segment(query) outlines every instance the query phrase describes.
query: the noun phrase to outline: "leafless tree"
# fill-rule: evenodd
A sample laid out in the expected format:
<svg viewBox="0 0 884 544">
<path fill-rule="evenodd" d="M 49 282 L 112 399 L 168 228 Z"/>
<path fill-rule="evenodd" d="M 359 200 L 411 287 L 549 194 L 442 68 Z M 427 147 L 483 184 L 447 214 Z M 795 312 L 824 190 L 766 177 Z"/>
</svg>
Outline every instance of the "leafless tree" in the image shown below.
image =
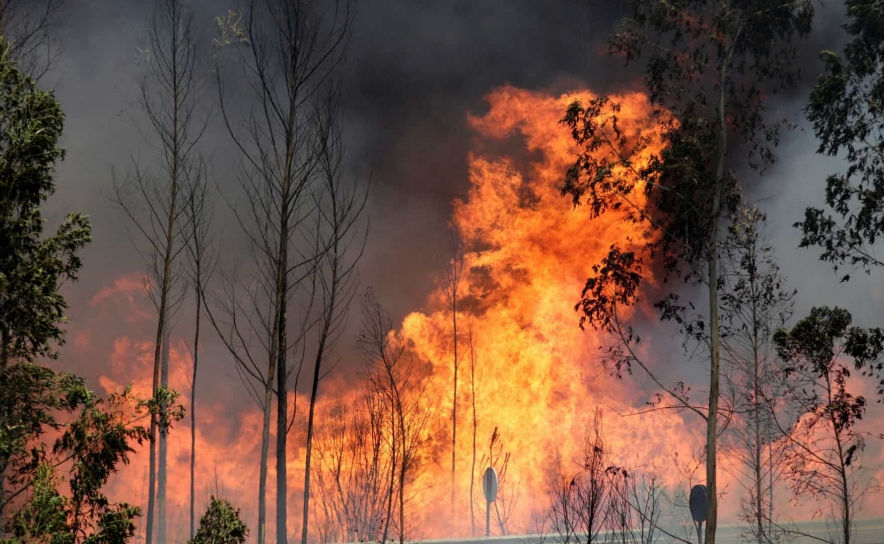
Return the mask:
<svg viewBox="0 0 884 544">
<path fill-rule="evenodd" d="M 449 240 L 449 247 L 443 256 L 439 260 L 438 280 L 446 297 L 447 309 L 450 313 L 452 324 L 453 367 L 452 396 L 452 410 L 450 492 L 450 515 L 455 517 L 456 471 L 457 426 L 458 396 L 458 374 L 460 361 L 458 351 L 458 313 L 459 291 L 464 265 L 464 256 L 462 244 L 458 237 L 452 234 Z"/>
<path fill-rule="evenodd" d="M 316 497 L 313 508 L 316 521 L 314 530 L 320 542 L 379 541 L 386 514 L 388 491 L 388 475 L 392 469 L 392 459 L 386 446 L 393 421 L 389 416 L 385 400 L 371 387 L 369 382 L 363 380 L 358 404 L 346 404 L 342 398 L 337 399 L 331 412 L 317 421 L 315 446 L 316 460 L 313 471 L 315 476 L 313 487 Z"/>
<path fill-rule="evenodd" d="M 369 367 L 366 377 L 374 393 L 384 399 L 386 412 L 391 419 L 390 434 L 387 441 L 391 465 L 386 497 L 387 502 L 385 519 L 380 542 L 387 542 L 395 514 L 396 520 L 392 528 L 397 531 L 400 544 L 405 542 L 411 529 L 407 524 L 406 504 L 408 495 L 407 488 L 417 467 L 417 455 L 421 446 L 425 443 L 426 426 L 429 419 L 427 388 L 431 374 L 430 365 L 408 350 L 407 340 L 393 332 L 392 321 L 377 299 L 373 291 L 369 290 L 362 297 L 363 330 L 359 334 L 357 342 L 367 360 Z"/>
<path fill-rule="evenodd" d="M 741 500 L 741 519 L 749 525 L 747 536 L 757 543 L 773 542 L 782 534 L 773 527 L 773 486 L 782 474 L 784 441 L 777 441 L 770 411 L 776 406 L 764 399 L 778 399 L 786 386 L 778 363 L 772 335 L 791 317 L 795 291 L 785 291 L 785 280 L 780 274 L 770 245 L 763 230 L 765 217 L 757 208 L 746 208 L 736 214 L 722 247 L 721 292 L 723 385 L 729 396 L 734 399 L 735 418 L 722 440 L 723 452 L 735 462 L 733 468 L 735 479 L 744 489 L 745 495 Z"/>
<path fill-rule="evenodd" d="M 39 80 L 54 64 L 58 57 L 59 48 L 55 33 L 68 0 L 0 0 L 0 33 L 11 45 L 10 55 L 17 62 L 20 69 Z"/>
<path fill-rule="evenodd" d="M 578 544 L 597 542 L 605 527 L 610 493 L 609 487 L 610 479 L 606 473 L 610 460 L 610 453 L 604 438 L 602 414 L 600 409 L 596 408 L 593 414 L 593 419 L 584 432 L 582 452 L 579 469 L 575 472 L 560 472 L 550 492 L 551 505 L 549 515 L 551 529 L 560 535 L 564 544 L 574 543 Z"/>
<path fill-rule="evenodd" d="M 478 420 L 476 410 L 476 365 L 477 359 L 475 351 L 476 336 L 472 319 L 468 324 L 468 331 L 467 335 L 470 370 L 470 393 L 472 413 L 472 456 L 471 460 L 470 493 L 471 536 L 475 536 L 476 531 L 475 498 L 476 467 L 477 453 L 477 432 Z"/>
<path fill-rule="evenodd" d="M 662 521 L 664 490 L 656 473 L 642 471 L 638 468 L 628 469 L 622 467 L 612 466 L 606 469 L 609 490 L 607 523 L 609 528 L 608 539 L 611 543 L 624 544 L 654 544 L 661 535 L 659 528 Z"/>
<path fill-rule="evenodd" d="M 168 384 L 168 336 L 172 320 L 184 297 L 186 289 L 179 258 L 187 245 L 190 233 L 187 224 L 186 203 L 190 185 L 198 174 L 197 145 L 206 125 L 198 109 L 199 78 L 199 60 L 193 37 L 192 15 L 185 0 L 156 0 L 143 57 L 147 67 L 139 82 L 141 102 L 154 136 L 149 142 L 156 153 L 158 165 L 154 169 L 141 168 L 136 162 L 133 174 L 122 180 L 115 178 L 113 200 L 127 215 L 138 231 L 145 247 L 141 248 L 149 269 L 149 292 L 158 312 L 153 375 L 153 394 Z M 159 509 L 159 542 L 165 542 L 165 432 L 159 432 L 159 467 L 153 442 L 150 457 L 150 475 L 147 520 L 147 543 L 152 543 L 155 500 Z M 152 442 L 157 436 L 157 415 L 153 415 L 151 426 Z M 163 477 L 157 490 L 157 476 Z"/>
<path fill-rule="evenodd" d="M 233 208 L 242 231 L 246 234 L 258 269 L 245 285 L 245 303 L 233 292 L 242 285 L 229 275 L 223 308 L 228 320 L 224 326 L 212 318 L 245 379 L 259 383 L 260 391 L 252 385 L 252 393 L 264 411 L 258 505 L 258 543 L 266 542 L 266 483 L 272 396 L 277 392 L 276 493 L 277 543 L 287 542 L 287 435 L 291 424 L 288 417 L 288 393 L 290 377 L 303 364 L 303 357 L 293 356 L 311 327 L 313 299 L 318 263 L 326 249 L 316 252 L 314 223 L 310 220 L 317 208 L 313 195 L 320 180 L 322 140 L 316 105 L 320 92 L 339 71 L 350 33 L 352 14 L 348 0 L 325 2 L 318 0 L 250 0 L 244 20 L 232 15 L 220 21 L 220 37 L 215 44 L 234 47 L 241 76 L 237 80 L 254 99 L 241 125 L 234 120 L 234 103 L 227 94 L 221 64 L 216 72 L 223 119 L 240 154 L 239 180 L 246 197 L 245 210 Z M 293 338 L 289 336 L 289 309 L 298 291 L 309 300 L 302 306 Z"/>
<path fill-rule="evenodd" d="M 209 196 L 204 165 L 200 160 L 195 170 L 186 205 L 188 221 L 190 228 L 189 242 L 186 246 L 188 261 L 188 270 L 189 282 L 195 296 L 194 333 L 193 345 L 191 349 L 192 360 L 190 412 L 191 424 L 190 493 L 190 537 L 192 540 L 195 532 L 195 488 L 196 434 L 197 423 L 196 412 L 196 397 L 199 360 L 199 347 L 201 319 L 205 302 L 205 291 L 217 264 L 218 255 L 214 248 L 212 233 L 213 206 Z"/>
<path fill-rule="evenodd" d="M 368 230 L 362 216 L 367 203 L 370 183 L 363 189 L 351 185 L 343 174 L 344 147 L 342 139 L 340 89 L 338 80 L 332 79 L 317 114 L 319 128 L 318 141 L 319 176 L 323 183 L 316 197 L 317 222 L 316 252 L 319 256 L 317 275 L 322 300 L 317 326 L 317 345 L 314 363 L 307 428 L 302 529 L 302 544 L 307 544 L 311 485 L 311 467 L 315 410 L 320 379 L 332 369 L 324 369 L 346 324 L 350 305 L 358 285 L 357 265 L 364 251 Z"/>
</svg>

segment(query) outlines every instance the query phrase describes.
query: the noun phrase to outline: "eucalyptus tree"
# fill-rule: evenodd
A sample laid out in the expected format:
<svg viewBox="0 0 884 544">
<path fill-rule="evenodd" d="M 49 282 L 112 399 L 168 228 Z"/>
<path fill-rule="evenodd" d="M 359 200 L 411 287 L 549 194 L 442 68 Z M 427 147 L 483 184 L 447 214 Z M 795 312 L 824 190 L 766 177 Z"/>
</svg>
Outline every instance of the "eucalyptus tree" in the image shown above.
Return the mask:
<svg viewBox="0 0 884 544">
<path fill-rule="evenodd" d="M 822 56 L 826 70 L 811 93 L 805 112 L 820 142 L 818 152 L 833 156 L 844 155 L 848 164 L 845 172 L 829 175 L 826 180 L 825 208 L 810 207 L 806 209 L 804 220 L 795 224 L 803 233 L 800 247 L 816 247 L 821 251 L 819 259 L 833 263 L 836 272 L 844 267 L 854 270 L 863 270 L 867 273 L 884 265 L 884 258 L 876 253 L 884 227 L 884 77 L 884 4 L 879 0 L 847 0 L 845 4 L 848 21 L 844 28 L 850 38 L 842 53 L 823 51 Z M 878 376 L 878 395 L 884 398 L 884 378 L 881 360 L 856 359 L 862 369 Z M 842 282 L 851 278 L 848 272 L 842 276 Z M 875 339 L 880 346 L 881 338 L 879 334 Z"/>
<path fill-rule="evenodd" d="M 782 415 L 774 414 L 773 423 L 787 442 L 785 465 L 789 481 L 797 497 L 812 497 L 830 506 L 830 519 L 836 529 L 828 541 L 843 544 L 855 543 L 854 525 L 864 497 L 871 487 L 863 475 L 862 457 L 866 435 L 856 427 L 866 411 L 866 399 L 848 392 L 847 384 L 850 372 L 845 363 L 858 329 L 851 326 L 852 315 L 844 309 L 821 307 L 813 309 L 790 330 L 782 328 L 774 335 L 777 349 L 783 363 L 782 372 L 787 377 L 788 387 L 782 395 L 786 402 L 786 409 Z"/>
<path fill-rule="evenodd" d="M 741 502 L 740 518 L 749 525 L 747 533 L 753 541 L 761 543 L 776 541 L 781 533 L 773 523 L 774 501 L 774 485 L 783 475 L 784 442 L 778 440 L 772 419 L 786 385 L 777 356 L 773 335 L 791 319 L 795 291 L 787 289 L 765 230 L 765 215 L 756 208 L 746 208 L 739 213 L 728 228 L 722 248 L 721 300 L 722 322 L 722 360 L 725 364 L 725 388 L 734 405 L 734 417 L 723 437 L 723 449 L 734 462 L 730 465 L 736 480 L 746 493 Z"/>
<path fill-rule="evenodd" d="M 578 309 L 583 313 L 580 323 L 612 334 L 614 342 L 605 348 L 604 360 L 618 374 L 639 365 L 678 404 L 702 418 L 706 428 L 706 485 L 709 493 L 706 543 L 714 544 L 718 518 L 717 445 L 720 428 L 721 347 L 719 282 L 720 278 L 719 248 L 723 223 L 737 210 L 742 193 L 736 172 L 747 166 L 761 168 L 773 160 L 780 126 L 765 124 L 766 96 L 777 88 L 793 86 L 797 80 L 793 38 L 809 34 L 813 13 L 811 0 L 784 3 L 776 0 L 685 0 L 681 1 L 633 0 L 631 17 L 626 17 L 610 39 L 610 50 L 631 62 L 644 60 L 646 89 L 652 106 L 650 114 L 654 135 L 642 134 L 622 122 L 621 105 L 606 96 L 570 106 L 563 120 L 581 151 L 565 177 L 563 193 L 571 196 L 575 205 L 585 204 L 593 218 L 610 211 L 624 214 L 623 219 L 636 225 L 640 234 L 625 244 L 612 246 L 586 283 Z M 709 371 L 708 397 L 700 405 L 688 399 L 685 388 L 664 386 L 634 347 L 642 337 L 625 319 L 624 310 L 645 294 L 643 279 L 656 268 L 705 288 L 708 294 L 705 315 L 692 315 L 673 289 L 656 304 L 663 320 L 674 320 L 704 342 Z"/>
</svg>

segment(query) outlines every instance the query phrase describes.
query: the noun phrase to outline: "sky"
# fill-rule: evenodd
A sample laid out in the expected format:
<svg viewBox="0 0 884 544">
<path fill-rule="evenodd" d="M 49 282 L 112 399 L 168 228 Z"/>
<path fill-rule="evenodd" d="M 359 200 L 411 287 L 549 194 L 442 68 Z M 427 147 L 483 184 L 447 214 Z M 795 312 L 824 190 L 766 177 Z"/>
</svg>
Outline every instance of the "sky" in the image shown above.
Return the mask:
<svg viewBox="0 0 884 544">
<path fill-rule="evenodd" d="M 504 85 L 555 96 L 583 88 L 599 94 L 641 89 L 641 74 L 606 55 L 603 43 L 627 8 L 623 0 L 485 0 L 481 1 L 359 0 L 345 79 L 345 128 L 351 168 L 365 176 L 368 171 L 376 183 L 369 202 L 371 232 L 360 268 L 361 285 L 375 288 L 397 324 L 408 314 L 423 309 L 434 289 L 435 255 L 442 251 L 456 200 L 468 197 L 470 153 L 476 149 L 477 134 L 467 117 L 488 113 L 487 95 Z M 69 342 L 77 347 L 64 360 L 95 383 L 106 373 L 116 347 L 108 339 L 148 337 L 141 329 L 148 321 L 115 318 L 118 312 L 131 313 L 132 298 L 105 303 L 100 294 L 144 270 L 125 218 L 109 201 L 113 176 L 126 176 L 135 161 L 149 161 L 151 151 L 145 139 L 145 124 L 137 105 L 138 49 L 143 46 L 149 2 L 126 0 L 71 0 L 59 32 L 64 49 L 57 65 L 42 81 L 53 88 L 67 116 L 63 143 L 68 155 L 58 169 L 58 190 L 45 209 L 51 222 L 71 209 L 88 214 L 93 222 L 93 242 L 83 253 L 84 266 L 79 282 L 66 287 L 71 318 Z M 857 275 L 848 283 L 840 283 L 828 264 L 819 261 L 814 249 L 798 249 L 799 233 L 791 225 L 802 218 L 805 207 L 822 203 L 825 176 L 844 167 L 839 159 L 816 155 L 816 140 L 800 113 L 819 68 L 818 51 L 839 48 L 841 13 L 839 3 L 819 3 L 814 34 L 801 45 L 799 63 L 805 76 L 800 87 L 776 99 L 773 113 L 789 115 L 800 128 L 785 135 L 779 149 L 780 161 L 759 179 L 744 171 L 749 200 L 757 199 L 768 214 L 770 232 L 784 274 L 799 292 L 795 315 L 805 314 L 812 305 L 840 305 L 852 311 L 856 324 L 872 326 L 882 321 L 881 274 Z M 203 89 L 210 125 L 203 144 L 212 158 L 214 181 L 222 191 L 234 189 L 230 138 L 217 120 L 217 90 L 210 84 Z M 216 424 L 223 425 L 251 406 L 239 387 L 232 366 L 219 363 L 205 378 L 206 391 L 231 396 Z M 211 38 L 213 18 L 226 12 L 228 1 L 194 0 L 195 17 L 206 41 Z M 218 204 L 219 239 L 243 252 L 223 204 Z M 351 325 L 341 349 L 345 368 L 350 364 L 355 325 Z M 207 358 L 225 359 L 221 345 L 211 339 L 206 342 Z M 575 303 L 581 285 L 574 285 Z"/>
</svg>

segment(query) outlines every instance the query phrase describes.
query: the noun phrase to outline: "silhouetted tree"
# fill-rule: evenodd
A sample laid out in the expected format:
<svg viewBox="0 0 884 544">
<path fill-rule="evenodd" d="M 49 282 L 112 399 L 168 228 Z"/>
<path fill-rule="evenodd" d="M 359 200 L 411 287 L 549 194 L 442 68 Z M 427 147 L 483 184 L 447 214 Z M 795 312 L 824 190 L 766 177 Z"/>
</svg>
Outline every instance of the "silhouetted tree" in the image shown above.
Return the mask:
<svg viewBox="0 0 884 544">
<path fill-rule="evenodd" d="M 339 80 L 330 78 L 325 94 L 318 107 L 317 117 L 319 126 L 317 141 L 320 185 L 316 197 L 317 220 L 314 252 L 318 255 L 316 278 L 320 294 L 319 315 L 317 321 L 317 346 L 314 360 L 307 428 L 303 513 L 302 520 L 302 544 L 306 544 L 309 524 L 310 484 L 315 411 L 320 380 L 331 370 L 325 368 L 346 325 L 351 302 L 358 286 L 357 265 L 363 254 L 368 232 L 362 217 L 369 195 L 369 186 L 361 189 L 345 177 L 343 170 L 344 152 Z"/>
<path fill-rule="evenodd" d="M 348 0 L 249 0 L 244 19 L 232 13 L 220 21 L 220 35 L 215 44 L 236 48 L 239 71 L 236 79 L 226 77 L 219 62 L 217 77 L 223 119 L 239 153 L 238 177 L 246 198 L 245 209 L 233 209 L 242 232 L 246 235 L 256 270 L 243 287 L 229 277 L 221 305 L 227 321 L 211 320 L 236 361 L 245 382 L 264 413 L 258 493 L 257 544 L 265 544 L 267 466 L 273 393 L 277 394 L 276 471 L 276 539 L 279 544 L 287 543 L 287 454 L 289 382 L 296 366 L 300 370 L 304 358 L 292 355 L 301 346 L 314 319 L 311 311 L 302 311 L 293 320 L 288 311 L 297 292 L 309 299 L 305 306 L 311 309 L 318 263 L 326 248 L 316 253 L 312 216 L 317 210 L 313 196 L 320 173 L 321 127 L 316 115 L 317 102 L 328 81 L 338 75 L 349 38 L 353 13 Z M 253 100 L 240 123 L 233 114 L 235 105 L 225 88 L 230 83 L 241 84 L 243 92 Z M 233 292 L 236 288 L 246 290 L 245 303 Z M 302 541 L 306 544 L 306 532 L 302 532 Z"/>
<path fill-rule="evenodd" d="M 813 309 L 790 330 L 782 329 L 776 333 L 775 340 L 789 386 L 783 395 L 786 402 L 785 415 L 774 414 L 773 422 L 788 441 L 785 463 L 787 474 L 796 497 L 810 496 L 830 504 L 832 521 L 839 530 L 830 535 L 832 543 L 849 544 L 856 541 L 853 531 L 856 514 L 869 485 L 858 477 L 862 472 L 861 456 L 865 445 L 864 436 L 854 428 L 866 411 L 865 397 L 854 395 L 847 391 L 847 383 L 850 373 L 842 358 L 846 355 L 846 345 L 851 334 L 851 314 L 843 309 L 822 307 Z"/>
<path fill-rule="evenodd" d="M 215 250 L 211 231 L 214 208 L 209 198 L 205 169 L 200 160 L 193 175 L 186 207 L 187 221 L 190 228 L 189 239 L 186 249 L 188 258 L 188 279 L 195 296 L 194 334 L 192 350 L 192 360 L 190 408 L 191 432 L 190 487 L 190 538 L 194 539 L 195 529 L 195 485 L 196 439 L 197 420 L 196 415 L 196 398 L 199 357 L 200 325 L 205 303 L 205 291 L 217 264 L 218 254 Z"/>
<path fill-rule="evenodd" d="M 113 202 L 122 209 L 139 234 L 139 246 L 148 267 L 148 291 L 157 312 L 152 390 L 155 394 L 161 386 L 168 387 L 168 339 L 173 319 L 186 294 L 181 259 L 191 233 L 187 225 L 187 202 L 190 191 L 188 187 L 201 172 L 196 148 L 207 123 L 199 110 L 199 56 L 194 42 L 192 14 L 185 0 L 155 0 L 152 17 L 147 32 L 148 48 L 142 52 L 146 68 L 139 80 L 140 102 L 149 124 L 157 154 L 154 168 L 143 168 L 136 164 L 131 175 L 124 179 L 113 178 Z M 148 544 L 153 542 L 155 503 L 158 510 L 157 529 L 160 543 L 165 543 L 166 479 L 167 438 L 153 421 L 151 429 L 152 442 L 151 446 L 146 538 Z"/>
<path fill-rule="evenodd" d="M 444 293 L 448 311 L 450 312 L 452 323 L 452 343 L 453 347 L 452 364 L 453 373 L 452 388 L 452 411 L 450 489 L 450 502 L 451 516 L 455 517 L 455 500 L 457 429 L 458 386 L 458 375 L 460 360 L 458 353 L 458 303 L 461 295 L 459 291 L 464 265 L 464 255 L 461 241 L 453 234 L 449 241 L 449 247 L 439 260 L 438 281 Z"/>
<path fill-rule="evenodd" d="M 386 542 L 392 528 L 397 529 L 400 544 L 409 538 L 408 534 L 406 504 L 408 496 L 406 488 L 415 470 L 419 448 L 425 441 L 426 427 L 430 414 L 428 407 L 427 386 L 430 376 L 428 365 L 409 350 L 407 340 L 394 332 L 391 319 L 371 289 L 361 297 L 363 328 L 357 339 L 357 343 L 366 359 L 368 366 L 366 377 L 373 394 L 383 399 L 389 423 L 387 440 L 391 462 L 386 497 L 387 502 L 380 542 Z"/>
</svg>

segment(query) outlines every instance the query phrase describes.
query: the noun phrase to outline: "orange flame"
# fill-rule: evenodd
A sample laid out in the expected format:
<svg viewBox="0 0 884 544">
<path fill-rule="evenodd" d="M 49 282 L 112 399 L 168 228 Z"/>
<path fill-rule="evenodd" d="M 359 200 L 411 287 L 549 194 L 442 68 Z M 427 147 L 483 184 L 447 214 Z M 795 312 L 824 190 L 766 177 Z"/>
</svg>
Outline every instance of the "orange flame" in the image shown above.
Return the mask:
<svg viewBox="0 0 884 544">
<path fill-rule="evenodd" d="M 427 396 L 433 400 L 422 454 L 409 479 L 412 538 L 467 536 L 472 532 L 469 497 L 472 457 L 472 402 L 476 405 L 478 457 L 475 478 L 486 469 L 478 464 L 496 427 L 511 458 L 504 493 L 519 492 L 507 530 L 513 534 L 532 530 L 531 515 L 549 505 L 546 493 L 557 469 L 572 471 L 579 456 L 582 435 L 596 405 L 606 410 L 606 436 L 615 461 L 657 471 L 668 486 L 684 485 L 670 457 L 677 451 L 685 459 L 700 450 L 705 427 L 698 418 L 659 412 L 618 418 L 616 414 L 633 412 L 645 399 L 630 379 L 619 381 L 605 374 L 597 362 L 598 346 L 607 340 L 593 331 L 580 332 L 573 307 L 587 278 L 613 242 L 628 247 L 630 238 L 640 239 L 642 233 L 615 212 L 594 220 L 561 195 L 562 176 L 578 152 L 567 130 L 558 123 L 571 101 L 593 99 L 587 90 L 556 97 L 506 86 L 488 95 L 489 112 L 467 118 L 477 137 L 469 161 L 470 190 L 465 199 L 455 201 L 452 224 L 467 248 L 459 318 L 459 388 L 454 511 L 449 500 L 453 360 L 452 322 L 441 286 L 431 294 L 425 310 L 407 315 L 398 332 L 416 355 L 433 367 Z M 224 399 L 243 392 L 228 388 L 205 394 L 198 407 L 197 503 L 200 511 L 209 493 L 217 490 L 241 508 L 249 526 L 254 528 L 261 416 L 257 409 L 235 414 Z M 169 435 L 169 527 L 178 535 L 186 534 L 190 442 L 188 417 Z M 133 381 L 138 393 L 149 393 L 153 345 L 122 337 L 115 339 L 109 367 L 100 383 L 108 391 Z M 334 439 L 329 432 L 342 406 L 352 406 L 359 394 L 351 381 L 334 375 L 324 383 L 318 412 L 317 443 Z M 303 408 L 299 413 L 288 451 L 290 538 L 299 536 L 304 464 Z M 633 137 L 653 135 L 649 100 L 639 93 L 613 97 L 622 105 L 620 125 Z M 116 497 L 146 505 L 147 453 L 145 449 L 114 485 Z M 170 385 L 185 396 L 189 391 L 189 352 L 181 339 L 173 342 Z M 102 307 L 121 295 L 140 308 L 146 301 L 133 298 L 135 276 L 123 278 L 94 297 L 89 305 Z M 475 399 L 471 395 L 465 329 L 472 327 L 476 360 Z M 273 536 L 274 464 L 271 458 L 268 477 L 268 534 Z M 719 508 L 724 520 L 735 521 L 738 498 L 727 498 Z M 515 140 L 521 149 L 504 157 L 490 150 Z M 659 149 L 659 141 L 651 140 L 637 164 Z M 298 394 L 299 408 L 309 401 Z M 131 314 L 140 321 L 143 308 Z M 481 483 L 474 492 L 481 498 Z"/>
</svg>

